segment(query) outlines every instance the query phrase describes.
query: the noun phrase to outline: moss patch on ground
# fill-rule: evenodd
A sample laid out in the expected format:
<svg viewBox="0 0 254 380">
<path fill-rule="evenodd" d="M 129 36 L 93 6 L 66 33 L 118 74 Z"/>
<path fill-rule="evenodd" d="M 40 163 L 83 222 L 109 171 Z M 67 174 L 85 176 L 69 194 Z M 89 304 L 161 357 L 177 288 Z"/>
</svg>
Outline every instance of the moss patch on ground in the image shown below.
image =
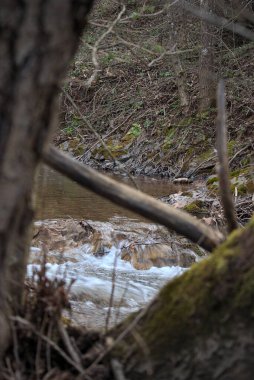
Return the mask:
<svg viewBox="0 0 254 380">
<path fill-rule="evenodd" d="M 207 215 L 209 215 L 209 211 L 207 202 L 200 200 L 196 200 L 184 206 L 183 210 L 191 214 L 199 217 L 203 217 Z"/>
</svg>

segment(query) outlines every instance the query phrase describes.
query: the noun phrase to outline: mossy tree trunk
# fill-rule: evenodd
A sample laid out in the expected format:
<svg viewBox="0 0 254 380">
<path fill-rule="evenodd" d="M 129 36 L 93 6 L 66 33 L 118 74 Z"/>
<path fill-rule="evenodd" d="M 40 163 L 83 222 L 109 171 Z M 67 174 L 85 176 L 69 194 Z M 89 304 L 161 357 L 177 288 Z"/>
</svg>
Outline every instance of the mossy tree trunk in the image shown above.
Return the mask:
<svg viewBox="0 0 254 380">
<path fill-rule="evenodd" d="M 150 305 L 143 316 L 131 331 L 116 347 L 113 356 L 119 358 L 123 364 L 127 378 L 134 380 L 144 379 L 163 380 L 179 380 L 220 379 L 226 380 L 253 379 L 254 367 L 254 268 L 254 221 L 246 230 L 234 232 L 224 244 L 212 255 L 207 259 L 196 265 L 182 276 L 165 286 L 156 298 Z M 124 331 L 134 318 L 132 316 L 115 330 L 115 336 Z"/>
<path fill-rule="evenodd" d="M 0 319 L 1 351 L 5 345 L 8 335 L 7 317 L 9 312 L 14 312 L 19 308 L 22 297 L 22 290 L 26 268 L 27 253 L 29 249 L 29 230 L 33 215 L 31 203 L 31 194 L 34 174 L 42 151 L 46 146 L 56 120 L 57 108 L 57 98 L 60 82 L 76 49 L 79 39 L 85 24 L 85 17 L 91 6 L 92 0 L 29 0 L 25 1 L 9 0 L 0 0 L 0 211 Z"/>
</svg>

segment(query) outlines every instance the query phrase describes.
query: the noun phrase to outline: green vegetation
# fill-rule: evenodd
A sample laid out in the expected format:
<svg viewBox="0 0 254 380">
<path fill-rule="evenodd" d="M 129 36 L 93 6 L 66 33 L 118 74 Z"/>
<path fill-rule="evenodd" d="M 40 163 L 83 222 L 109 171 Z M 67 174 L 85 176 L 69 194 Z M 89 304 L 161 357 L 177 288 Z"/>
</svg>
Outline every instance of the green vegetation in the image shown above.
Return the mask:
<svg viewBox="0 0 254 380">
<path fill-rule="evenodd" d="M 174 142 L 174 137 L 176 133 L 176 128 L 172 127 L 167 130 L 165 139 L 164 140 L 162 147 L 163 151 L 166 151 L 170 149 Z"/>
<path fill-rule="evenodd" d="M 134 138 L 139 137 L 141 133 L 141 128 L 140 124 L 136 123 L 135 122 L 127 133 L 127 135 L 131 135 Z"/>
<path fill-rule="evenodd" d="M 218 177 L 216 176 L 215 176 L 208 178 L 208 180 L 206 181 L 206 185 L 210 185 L 214 184 L 218 182 Z"/>
<path fill-rule="evenodd" d="M 208 210 L 206 202 L 200 200 L 196 200 L 186 205 L 183 209 L 187 212 L 193 215 L 200 217 L 202 217 L 206 215 L 209 215 L 209 210 Z"/>
</svg>

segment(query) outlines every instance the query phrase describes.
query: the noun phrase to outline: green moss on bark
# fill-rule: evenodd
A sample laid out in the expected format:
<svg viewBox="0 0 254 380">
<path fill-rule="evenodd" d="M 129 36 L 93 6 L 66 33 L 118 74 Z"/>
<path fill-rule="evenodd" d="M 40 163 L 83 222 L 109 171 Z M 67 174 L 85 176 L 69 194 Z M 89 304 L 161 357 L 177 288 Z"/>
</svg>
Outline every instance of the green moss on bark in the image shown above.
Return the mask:
<svg viewBox="0 0 254 380">
<path fill-rule="evenodd" d="M 215 318 L 218 318 L 219 321 L 225 305 L 229 300 L 224 303 L 223 307 L 215 317 L 213 310 L 221 306 L 220 288 L 220 283 L 223 287 L 224 280 L 228 270 L 229 261 L 238 256 L 240 251 L 238 244 L 238 238 L 241 234 L 241 231 L 236 231 L 224 245 L 223 245 L 211 256 L 207 259 L 193 266 L 190 270 L 180 277 L 170 283 L 162 289 L 157 299 L 155 305 L 150 308 L 156 307 L 153 313 L 153 316 L 141 331 L 143 332 L 143 337 L 152 345 L 158 345 L 158 341 L 161 349 L 164 345 L 168 347 L 168 340 L 165 340 L 165 335 L 170 336 L 170 345 L 175 348 L 182 345 L 183 339 L 186 344 L 196 338 L 194 331 L 197 328 L 199 332 L 198 337 L 202 334 L 210 334 L 213 327 L 216 323 Z M 205 325 L 200 324 L 200 320 L 204 318 L 206 321 Z"/>
</svg>

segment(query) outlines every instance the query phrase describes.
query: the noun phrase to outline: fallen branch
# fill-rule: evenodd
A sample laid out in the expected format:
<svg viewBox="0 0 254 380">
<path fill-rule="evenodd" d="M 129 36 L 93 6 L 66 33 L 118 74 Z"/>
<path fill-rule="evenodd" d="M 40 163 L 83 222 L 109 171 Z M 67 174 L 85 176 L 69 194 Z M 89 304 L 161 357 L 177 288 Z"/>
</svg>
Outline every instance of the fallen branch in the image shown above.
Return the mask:
<svg viewBox="0 0 254 380">
<path fill-rule="evenodd" d="M 199 171 L 212 168 L 217 164 L 215 162 L 205 166 L 203 165 L 205 164 L 217 158 L 215 157 L 217 156 L 213 156 L 203 161 L 195 168 L 194 169 L 190 174 L 189 172 L 189 178 L 193 176 L 199 172 Z"/>
<path fill-rule="evenodd" d="M 71 179 L 88 188 L 94 192 L 118 204 L 167 227 L 186 237 L 199 245 L 206 250 L 211 251 L 221 243 L 224 239 L 223 235 L 219 232 L 205 225 L 186 213 L 164 204 L 150 196 L 128 186 L 118 182 L 78 162 L 62 153 L 55 148 L 51 146 L 48 151 L 44 152 L 43 159 L 46 164 L 65 175 Z"/>
<path fill-rule="evenodd" d="M 229 162 L 229 166 L 230 166 L 237 156 L 244 152 L 245 151 L 250 147 L 251 147 L 251 143 L 248 143 L 248 144 L 243 147 L 243 148 L 236 152 L 232 158 L 231 158 Z"/>
<path fill-rule="evenodd" d="M 227 150 L 227 128 L 226 123 L 225 100 L 225 95 L 224 82 L 220 81 L 218 85 L 217 94 L 217 107 L 218 111 L 217 118 L 217 146 L 218 164 L 217 171 L 219 180 L 220 194 L 221 199 L 225 217 L 227 221 L 228 227 L 229 233 L 238 227 L 234 205 L 230 188 L 229 171 L 228 157 Z"/>
<path fill-rule="evenodd" d="M 252 41 L 254 41 L 254 32 L 237 22 L 233 22 L 233 21 L 204 10 L 204 8 L 195 6 L 188 1 L 182 0 L 180 0 L 178 4 L 176 4 L 180 6 L 184 9 L 200 19 L 218 27 L 228 30 L 235 34 L 237 34 L 243 37 Z"/>
<path fill-rule="evenodd" d="M 76 368 L 79 368 L 79 372 L 83 374 L 84 370 L 82 367 L 82 363 L 78 353 L 76 351 L 72 344 L 69 336 L 65 328 L 62 324 L 63 323 L 59 321 L 58 324 L 58 328 L 60 335 L 71 358 L 76 365 Z"/>
</svg>

